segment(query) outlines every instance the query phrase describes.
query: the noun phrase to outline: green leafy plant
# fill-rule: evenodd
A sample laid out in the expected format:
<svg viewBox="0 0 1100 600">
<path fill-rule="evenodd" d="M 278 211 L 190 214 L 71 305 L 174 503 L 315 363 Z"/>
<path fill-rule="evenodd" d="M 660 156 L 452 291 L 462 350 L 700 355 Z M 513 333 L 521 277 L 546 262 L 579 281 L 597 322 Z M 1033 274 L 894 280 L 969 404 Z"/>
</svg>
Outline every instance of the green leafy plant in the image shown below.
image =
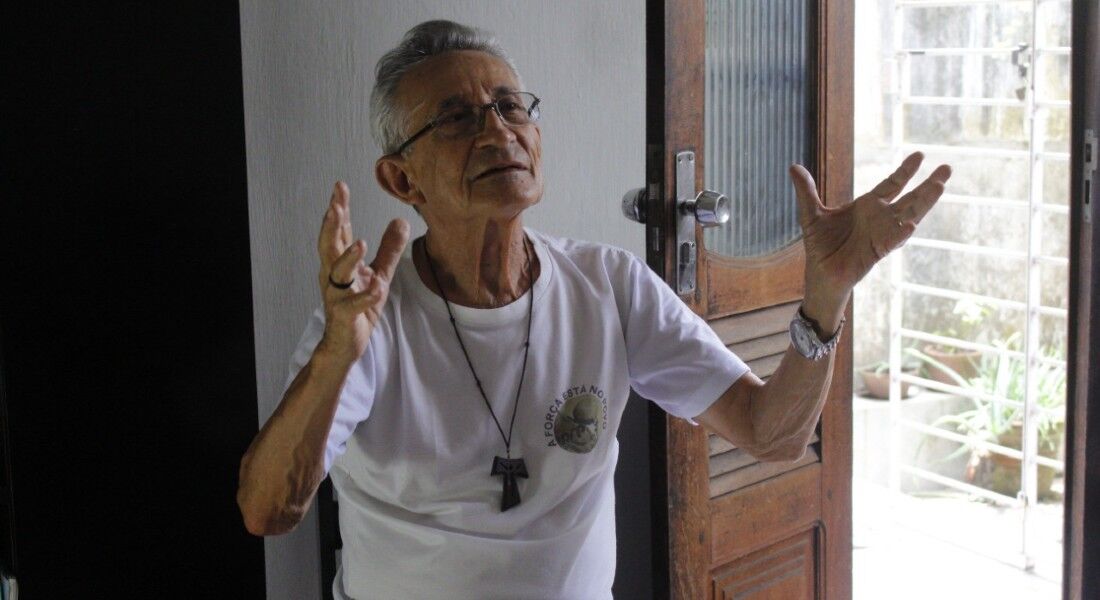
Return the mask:
<svg viewBox="0 0 1100 600">
<path fill-rule="evenodd" d="M 876 374 L 881 374 L 885 373 L 889 371 L 889 363 L 886 361 L 877 361 L 877 362 L 867 366 L 860 370 L 867 372 L 870 372 Z"/>
<path fill-rule="evenodd" d="M 878 361 L 860 369 L 860 371 L 868 372 L 876 374 L 885 374 L 889 372 L 890 365 L 888 361 Z M 919 362 L 911 361 L 903 362 L 902 369 L 903 372 L 911 372 L 919 368 Z"/>
<path fill-rule="evenodd" d="M 976 376 L 964 377 L 943 363 L 915 349 L 910 349 L 906 353 L 949 374 L 958 386 L 1000 398 L 1023 402 L 1026 394 L 1026 366 L 1023 359 L 1002 352 L 984 355 L 979 362 Z M 983 398 L 970 398 L 974 408 L 954 414 L 944 415 L 931 424 L 936 427 L 953 426 L 956 431 L 972 439 L 999 444 L 1008 433 L 1022 424 L 1023 408 L 1009 403 Z M 1046 363 L 1038 363 L 1033 374 L 1037 379 L 1037 405 L 1043 409 L 1054 409 L 1037 411 L 1040 451 L 1051 452 L 1056 449 L 1063 431 L 1064 415 L 1056 411 L 1065 405 L 1066 373 L 1064 368 Z M 1005 340 L 994 341 L 992 345 L 1001 350 L 1016 350 L 1020 344 L 1021 334 L 1017 332 Z M 981 449 L 973 444 L 965 444 L 944 460 L 949 460 L 965 452 L 980 453 Z M 1042 353 L 1048 357 L 1059 354 L 1046 347 Z"/>
</svg>

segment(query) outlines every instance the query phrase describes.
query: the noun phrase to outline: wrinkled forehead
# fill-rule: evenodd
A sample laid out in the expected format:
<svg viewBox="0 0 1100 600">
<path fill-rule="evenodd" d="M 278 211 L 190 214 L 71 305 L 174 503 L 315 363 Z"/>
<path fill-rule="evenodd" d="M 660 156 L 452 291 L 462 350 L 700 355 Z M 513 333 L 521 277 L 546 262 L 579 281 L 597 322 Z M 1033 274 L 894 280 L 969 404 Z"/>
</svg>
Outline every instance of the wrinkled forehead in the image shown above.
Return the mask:
<svg viewBox="0 0 1100 600">
<path fill-rule="evenodd" d="M 506 61 L 481 51 L 463 50 L 444 53 L 421 62 L 402 77 L 397 94 L 397 102 L 411 119 L 430 118 L 440 111 L 456 104 L 484 104 L 508 91 L 519 91 L 520 81 Z"/>
</svg>

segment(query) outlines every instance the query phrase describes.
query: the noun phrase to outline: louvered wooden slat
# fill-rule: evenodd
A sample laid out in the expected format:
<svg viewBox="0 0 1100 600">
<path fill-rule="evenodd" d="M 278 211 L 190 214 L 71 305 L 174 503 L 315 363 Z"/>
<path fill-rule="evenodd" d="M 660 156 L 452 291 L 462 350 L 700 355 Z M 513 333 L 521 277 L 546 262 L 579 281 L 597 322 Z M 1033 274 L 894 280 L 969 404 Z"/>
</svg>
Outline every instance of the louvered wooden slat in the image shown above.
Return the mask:
<svg viewBox="0 0 1100 600">
<path fill-rule="evenodd" d="M 710 480 L 711 498 L 716 497 L 742 485 L 746 485 L 784 473 L 819 460 L 819 456 L 815 444 L 821 440 L 816 431 L 808 443 L 809 447 L 805 456 L 797 462 L 759 462 L 747 452 L 736 447 L 725 439 L 713 434 L 708 434 L 708 445 L 710 456 L 708 463 L 708 473 Z"/>
<path fill-rule="evenodd" d="M 713 320 L 708 322 L 722 341 L 728 346 L 744 342 L 764 336 L 787 331 L 791 320 L 801 301 L 797 301 Z"/>
<path fill-rule="evenodd" d="M 816 446 L 809 446 L 805 454 L 800 460 L 793 462 L 755 462 L 746 466 L 710 479 L 709 486 L 711 498 L 716 498 L 732 491 L 737 490 L 813 463 L 821 461 Z"/>
<path fill-rule="evenodd" d="M 783 353 L 781 353 L 760 358 L 747 362 L 750 369 L 755 375 L 765 380 L 773 374 L 778 367 L 783 357 Z"/>
<path fill-rule="evenodd" d="M 783 353 L 790 344 L 789 331 L 784 331 L 738 343 L 729 346 L 730 350 L 740 358 L 747 362 L 764 357 Z"/>
<path fill-rule="evenodd" d="M 714 320 L 709 323 L 726 345 L 746 363 L 755 375 L 764 380 L 770 377 L 778 367 L 790 343 L 788 330 L 790 322 L 800 302 L 792 302 Z M 797 462 L 760 462 L 744 451 L 722 438 L 712 434 L 708 436 L 710 494 L 713 499 L 734 490 L 787 472 L 820 460 L 817 451 L 813 446 L 819 439 L 815 432 L 805 456 Z"/>
<path fill-rule="evenodd" d="M 719 454 L 727 452 L 736 449 L 734 445 L 717 434 L 708 433 L 708 444 L 709 456 L 713 457 Z M 820 440 L 817 432 L 815 431 L 808 444 L 814 444 Z"/>
<path fill-rule="evenodd" d="M 708 444 L 709 456 L 712 456 L 735 449 L 734 445 L 720 436 L 712 433 L 708 433 Z"/>
<path fill-rule="evenodd" d="M 708 466 L 709 477 L 712 479 L 716 477 L 751 465 L 759 461 L 747 452 L 738 448 L 734 449 L 711 457 Z"/>
</svg>

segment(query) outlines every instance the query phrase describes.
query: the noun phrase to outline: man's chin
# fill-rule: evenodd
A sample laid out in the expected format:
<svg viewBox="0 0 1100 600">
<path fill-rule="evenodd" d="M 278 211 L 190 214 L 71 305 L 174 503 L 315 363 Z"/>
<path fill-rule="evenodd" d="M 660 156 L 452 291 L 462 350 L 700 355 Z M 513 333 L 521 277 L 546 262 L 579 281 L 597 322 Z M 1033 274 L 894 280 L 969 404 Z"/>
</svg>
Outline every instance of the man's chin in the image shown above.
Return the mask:
<svg viewBox="0 0 1100 600">
<path fill-rule="evenodd" d="M 502 216 L 510 216 L 536 205 L 541 199 L 541 190 L 531 189 L 502 189 L 498 194 L 491 191 L 481 191 L 472 198 L 472 205 L 481 207 L 488 212 L 498 213 Z"/>
</svg>

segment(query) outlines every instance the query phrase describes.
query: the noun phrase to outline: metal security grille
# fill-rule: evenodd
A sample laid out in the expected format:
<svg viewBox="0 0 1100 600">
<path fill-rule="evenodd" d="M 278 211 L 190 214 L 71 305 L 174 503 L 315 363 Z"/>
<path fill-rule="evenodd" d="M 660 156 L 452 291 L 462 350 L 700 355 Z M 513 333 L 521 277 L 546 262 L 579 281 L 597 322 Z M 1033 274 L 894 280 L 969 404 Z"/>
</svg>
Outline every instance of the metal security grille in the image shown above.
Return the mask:
<svg viewBox="0 0 1100 600">
<path fill-rule="evenodd" d="M 708 250 L 727 256 L 745 258 L 769 255 L 801 237 L 795 195 L 786 172 L 789 164 L 799 162 L 812 169 L 812 50 L 810 40 L 811 8 L 808 0 L 707 0 L 705 118 L 705 188 L 725 192 L 733 202 L 729 226 L 705 230 L 704 242 Z"/>
<path fill-rule="evenodd" d="M 981 244 L 913 237 L 904 250 L 889 257 L 891 289 L 890 314 L 890 406 L 891 440 L 898 440 L 904 428 L 967 445 L 1021 461 L 1020 490 L 1014 497 L 903 463 L 897 442 L 890 445 L 890 488 L 900 493 L 902 474 L 931 481 L 1004 505 L 1022 509 L 1020 557 L 1023 569 L 1034 568 L 1033 550 L 1028 533 L 1029 513 L 1037 503 L 1038 466 L 1043 465 L 1064 472 L 1064 462 L 1038 454 L 1038 424 L 1043 411 L 1060 411 L 1037 405 L 1039 369 L 1065 369 L 1065 360 L 1041 355 L 1042 318 L 1066 319 L 1066 307 L 1042 305 L 1041 277 L 1044 269 L 1066 267 L 1068 257 L 1044 252 L 1043 224 L 1048 215 L 1068 215 L 1066 199 L 1044 198 L 1044 177 L 1050 165 L 1068 162 L 1068 152 L 1047 141 L 1046 131 L 1050 110 L 1069 110 L 1069 101 L 1051 97 L 1037 73 L 1056 64 L 1050 59 L 1070 55 L 1069 46 L 1042 47 L 1038 30 L 1041 8 L 1069 11 L 1068 0 L 1002 0 L 998 4 L 1030 9 L 1030 38 L 1011 45 L 978 45 L 963 47 L 909 47 L 905 44 L 908 18 L 920 18 L 922 10 L 955 7 L 995 8 L 990 0 L 897 0 L 894 5 L 895 88 L 892 95 L 892 146 L 897 158 L 918 149 L 938 162 L 961 157 L 1001 158 L 1008 164 L 1027 164 L 1028 197 L 1020 198 L 945 194 L 940 202 L 984 208 L 991 219 L 1008 211 L 1027 211 L 1027 233 L 1016 248 L 999 248 Z M 1002 407 L 1019 407 L 1023 420 L 1022 448 L 1013 448 L 902 417 L 901 386 L 904 382 Z M 1023 361 L 1025 374 L 1023 401 L 958 385 L 950 385 L 902 372 L 903 348 L 916 342 L 938 344 Z M 1023 312 L 1026 324 L 1020 350 L 904 327 L 905 301 L 922 297 L 975 301 L 982 305 Z M 1019 148 L 992 140 L 988 146 L 915 143 L 916 132 L 906 130 L 906 110 L 934 110 L 957 107 L 1011 107 L 1023 111 L 1028 141 Z M 905 269 L 905 254 L 921 248 L 992 257 L 1019 265 L 1020 288 L 1026 289 L 1022 301 L 915 283 Z M 961 58 L 960 88 L 933 95 L 911 93 L 911 73 L 914 60 Z M 971 77 L 965 64 L 979 65 L 999 61 L 1020 73 L 1024 83 L 1013 97 L 986 97 L 967 93 Z"/>
</svg>

